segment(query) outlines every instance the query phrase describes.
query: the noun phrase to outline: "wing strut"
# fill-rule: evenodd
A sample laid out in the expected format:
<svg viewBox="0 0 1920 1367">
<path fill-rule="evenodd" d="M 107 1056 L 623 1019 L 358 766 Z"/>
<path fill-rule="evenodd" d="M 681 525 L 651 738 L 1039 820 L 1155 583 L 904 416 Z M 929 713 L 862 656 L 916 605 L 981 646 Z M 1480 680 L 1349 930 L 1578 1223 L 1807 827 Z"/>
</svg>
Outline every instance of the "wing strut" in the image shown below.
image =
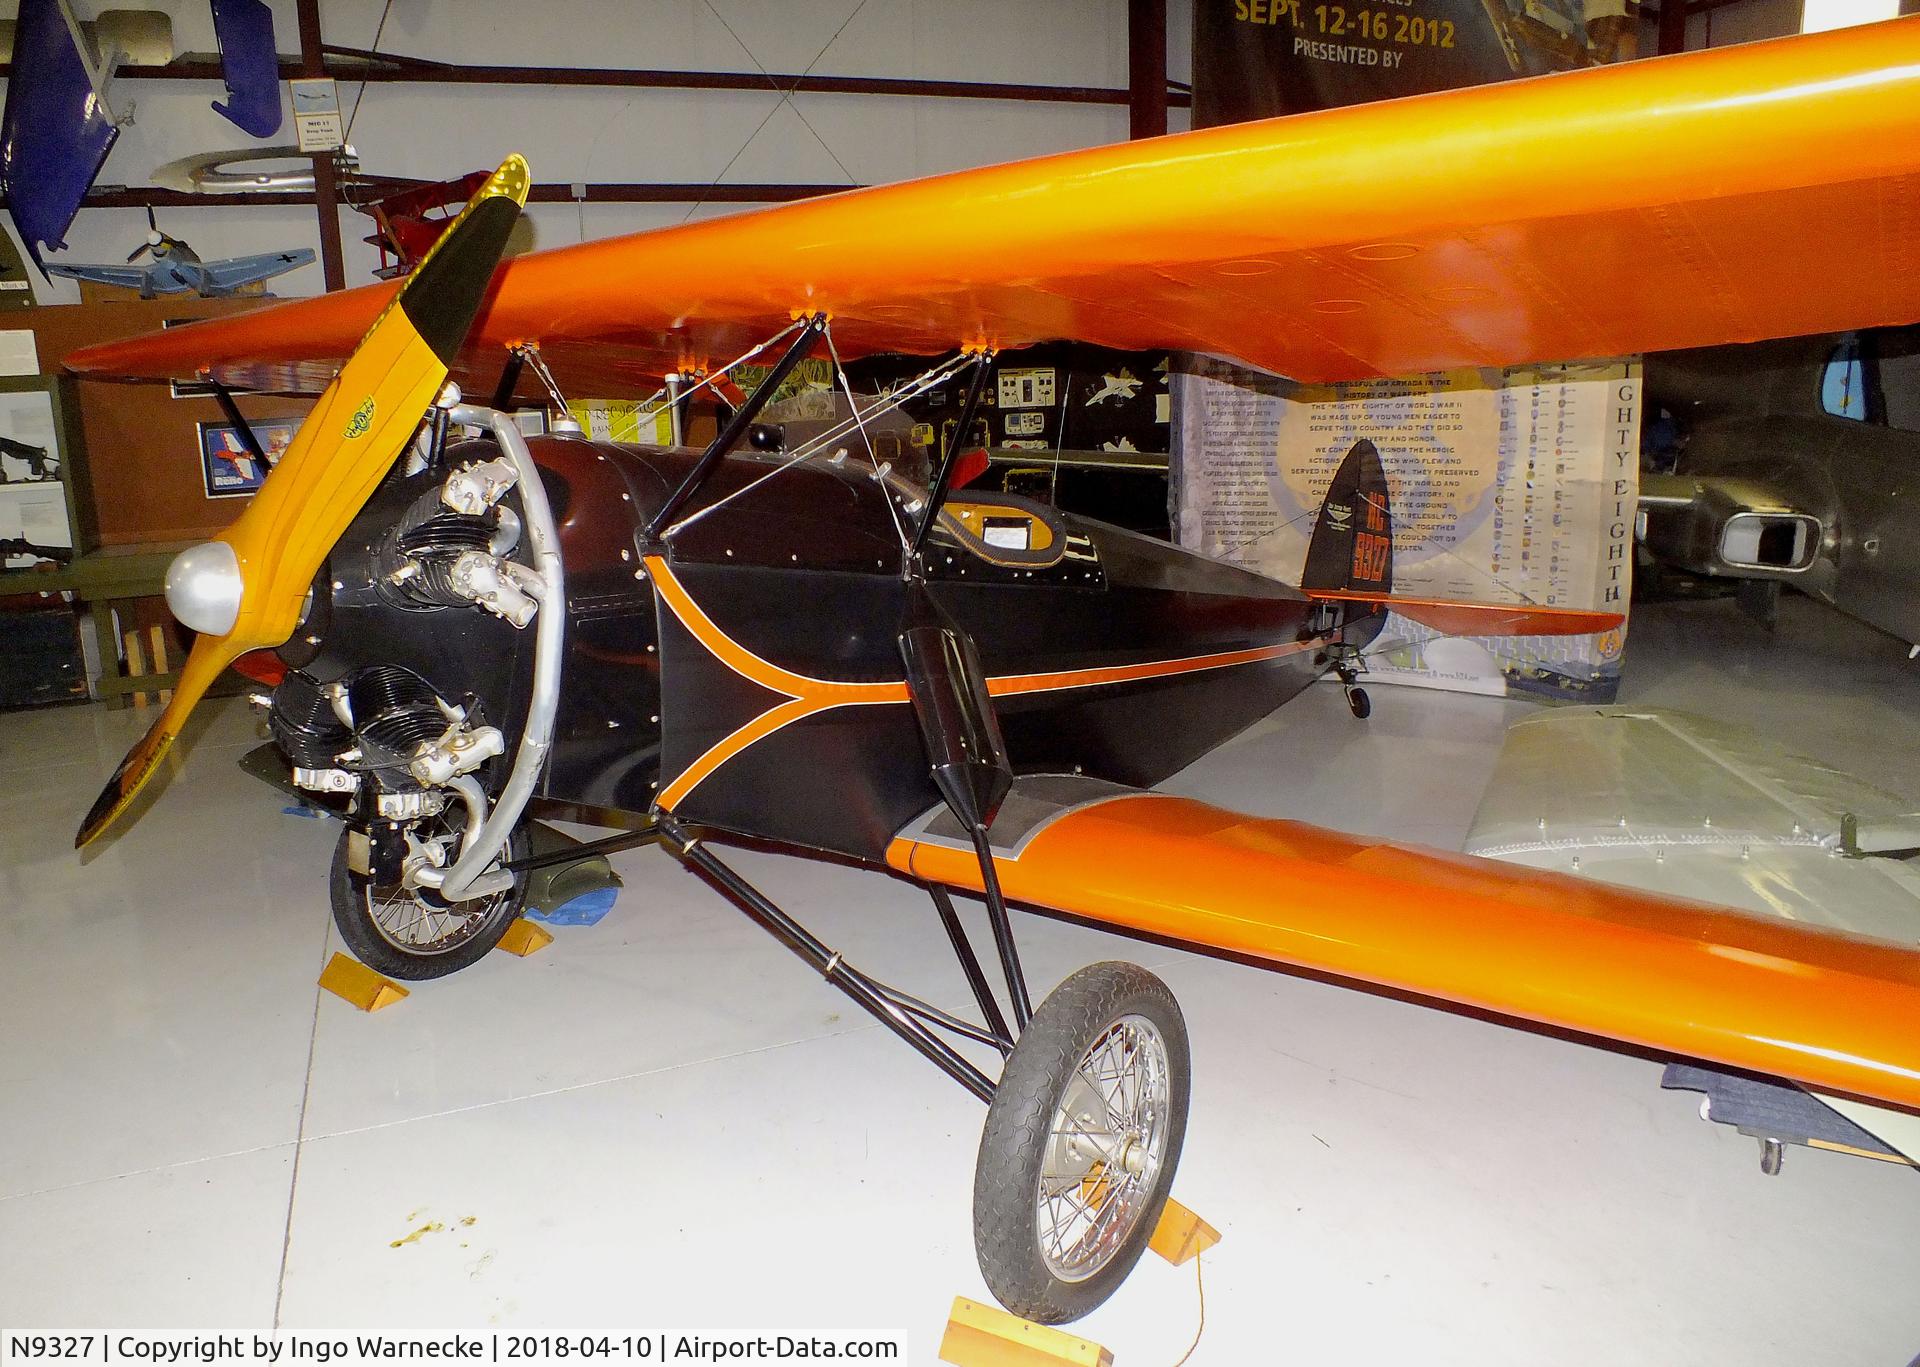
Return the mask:
<svg viewBox="0 0 1920 1367">
<path fill-rule="evenodd" d="M 992 1101 L 995 1082 L 931 1028 L 938 1027 L 1007 1052 L 1013 1047 L 1002 1031 L 982 1030 L 871 978 L 854 967 L 718 857 L 705 841 L 690 834 L 671 817 L 660 813 L 655 824 L 671 850 L 715 884 L 722 893 L 867 1012 L 982 1101 Z M 978 964 L 974 961 L 970 978 L 978 975 Z M 966 968 L 970 953 L 961 962 Z"/>
<path fill-rule="evenodd" d="M 829 318 L 823 312 L 811 315 L 775 366 L 745 399 L 709 445 L 684 480 L 666 499 L 645 530 L 645 541 L 657 543 L 663 531 L 711 475 L 751 426 L 766 403 L 799 363 L 809 354 L 827 328 Z"/>
<path fill-rule="evenodd" d="M 231 390 L 226 385 L 216 382 L 211 385 L 216 401 L 229 422 L 235 429 L 248 454 L 259 463 L 262 480 L 271 465 L 250 423 L 239 410 Z"/>
<path fill-rule="evenodd" d="M 917 557 L 947 495 L 957 459 L 978 408 L 985 386 L 992 372 L 994 353 L 989 349 L 978 354 L 972 379 L 961 408 L 951 440 L 947 443 L 927 497 L 925 509 L 914 531 L 909 550 L 909 559 Z"/>
</svg>

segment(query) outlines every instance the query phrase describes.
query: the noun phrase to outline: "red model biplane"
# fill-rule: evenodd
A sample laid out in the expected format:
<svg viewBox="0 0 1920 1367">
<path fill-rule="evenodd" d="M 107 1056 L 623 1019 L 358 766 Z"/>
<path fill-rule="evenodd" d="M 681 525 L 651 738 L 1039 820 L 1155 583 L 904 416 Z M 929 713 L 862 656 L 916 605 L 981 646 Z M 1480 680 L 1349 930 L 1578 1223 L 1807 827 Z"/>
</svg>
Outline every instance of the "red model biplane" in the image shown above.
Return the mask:
<svg viewBox="0 0 1920 1367">
<path fill-rule="evenodd" d="M 82 844 L 125 810 L 218 672 L 244 650 L 275 646 L 288 667 L 269 720 L 298 784 L 349 803 L 332 885 L 341 932 L 368 963 L 395 976 L 433 977 L 484 954 L 515 913 L 529 867 L 522 822 L 536 797 L 628 813 L 883 1023 L 990 1106 L 976 1177 L 976 1241 L 987 1284 L 1019 1314 L 1054 1322 L 1085 1314 L 1127 1275 L 1165 1202 L 1187 1123 L 1187 1042 L 1179 1010 L 1157 978 L 1124 963 L 1094 964 L 1031 1006 L 1006 907 L 1018 902 L 1911 1107 L 1920 1106 L 1920 954 L 1909 948 L 1216 808 L 1144 790 L 1332 670 L 1349 686 L 1388 606 L 1458 631 L 1589 632 L 1617 620 L 1605 614 L 1394 599 L 1389 481 L 1367 443 L 1352 450 L 1326 493 L 1300 589 L 1013 496 L 950 492 L 951 450 L 922 488 L 861 450 L 867 411 L 796 449 L 745 440 L 766 398 L 809 352 L 949 354 L 885 401 L 954 382 L 972 410 L 1000 348 L 1057 338 L 1217 353 L 1311 382 L 1656 349 L 1920 320 L 1920 19 L 1164 138 L 898 185 L 497 262 L 528 181 L 511 157 L 404 285 L 368 287 L 91 348 L 69 360 L 81 375 L 324 391 L 293 445 L 232 529 L 177 561 L 167 591 L 177 617 L 200 633 L 171 702 L 86 816 Z M 715 843 L 734 836 L 861 859 L 925 885 L 978 1001 L 967 1021 L 863 974 L 735 872 Z M 702 451 L 610 445 L 565 432 L 528 441 L 503 412 L 524 369 L 599 393 L 631 391 L 669 371 L 714 380 L 753 356 L 778 358 Z M 997 997 L 952 909 L 953 889 L 983 893 L 1006 990 Z M 464 403 L 448 376 L 497 400 Z M 1837 232 L 1855 268 L 1830 269 Z"/>
<path fill-rule="evenodd" d="M 353 206 L 373 220 L 377 231 L 363 240 L 379 249 L 381 261 L 373 274 L 382 279 L 395 279 L 411 272 L 452 225 L 458 209 L 463 208 L 489 179 L 488 171 L 479 170 L 453 180 L 420 184 Z"/>
</svg>

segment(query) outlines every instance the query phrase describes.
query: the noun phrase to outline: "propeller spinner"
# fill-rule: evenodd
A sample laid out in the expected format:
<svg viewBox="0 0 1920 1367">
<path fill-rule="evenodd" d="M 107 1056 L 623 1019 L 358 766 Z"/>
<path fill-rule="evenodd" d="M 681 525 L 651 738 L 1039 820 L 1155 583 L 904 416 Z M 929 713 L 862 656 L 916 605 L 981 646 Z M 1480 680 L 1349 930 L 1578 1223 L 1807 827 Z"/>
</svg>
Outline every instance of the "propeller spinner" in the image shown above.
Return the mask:
<svg viewBox="0 0 1920 1367">
<path fill-rule="evenodd" d="M 184 550 L 169 569 L 165 591 L 170 608 L 182 623 L 199 631 L 168 705 L 143 738 L 132 747 L 89 811 L 75 838 L 76 849 L 95 839 L 132 803 L 181 732 L 185 719 L 224 669 L 242 653 L 283 644 L 298 626 L 312 581 L 334 544 L 391 467 L 440 389 L 468 332 L 526 198 L 530 177 L 525 159 L 513 154 L 481 188 L 380 315 L 312 411 L 241 517 L 215 540 Z"/>
<path fill-rule="evenodd" d="M 149 221 L 149 232 L 142 244 L 129 253 L 126 261 L 130 264 L 149 251 L 157 257 L 164 255 L 167 249 L 178 244 L 178 240 L 171 237 L 158 229 L 154 210 L 150 204 L 146 210 Z"/>
</svg>

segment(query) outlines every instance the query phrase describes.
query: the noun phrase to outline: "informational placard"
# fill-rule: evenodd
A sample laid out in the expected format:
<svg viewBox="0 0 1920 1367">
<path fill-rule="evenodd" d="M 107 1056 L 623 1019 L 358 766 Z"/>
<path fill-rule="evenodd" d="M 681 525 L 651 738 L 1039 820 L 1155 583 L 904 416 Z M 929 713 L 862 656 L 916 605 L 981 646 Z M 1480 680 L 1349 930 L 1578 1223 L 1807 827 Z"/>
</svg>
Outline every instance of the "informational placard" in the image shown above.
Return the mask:
<svg viewBox="0 0 1920 1367">
<path fill-rule="evenodd" d="M 337 86 L 333 78 L 306 78 L 289 81 L 298 149 L 304 153 L 323 153 L 338 150 L 344 145 L 344 131 Z"/>
<path fill-rule="evenodd" d="M 1177 536 L 1186 544 L 1297 583 L 1318 499 L 1347 451 L 1362 437 L 1377 445 L 1391 486 L 1395 593 L 1485 602 L 1626 609 L 1637 470 L 1639 379 L 1637 361 L 1617 360 L 1369 380 L 1311 388 L 1200 359 L 1181 380 L 1176 448 Z M 1194 125 L 1201 127 L 1408 96 L 1600 64 L 1633 56 L 1635 23 L 1630 0 L 1194 0 Z M 1615 694 L 1624 630 L 1593 637 L 1453 641 L 1394 615 L 1376 644 L 1369 668 L 1392 681 L 1468 690 L 1605 701 Z M 1569 253 L 1565 269 L 1580 271 L 1578 253 Z"/>
<path fill-rule="evenodd" d="M 649 405 L 630 399 L 587 399 L 568 399 L 567 407 L 569 415 L 582 426 L 585 435 L 595 440 L 668 446 L 672 444 L 671 410 L 664 404 Z"/>
<path fill-rule="evenodd" d="M 35 334 L 28 329 L 0 329 L 0 376 L 21 377 L 35 376 L 40 373 Z"/>
<path fill-rule="evenodd" d="M 1630 588 L 1632 530 L 1638 481 L 1639 365 L 1619 360 L 1452 372 L 1324 386 L 1299 385 L 1216 360 L 1197 358 L 1177 377 L 1175 476 L 1179 540 L 1186 546 L 1294 584 L 1299 581 L 1315 514 L 1341 460 L 1363 438 L 1377 447 L 1390 485 L 1394 593 L 1486 603 L 1525 603 L 1626 612 Z M 1393 614 L 1366 661 L 1371 674 L 1387 681 L 1483 693 L 1610 701 L 1616 690 L 1625 629 L 1579 637 L 1452 638 Z"/>
</svg>

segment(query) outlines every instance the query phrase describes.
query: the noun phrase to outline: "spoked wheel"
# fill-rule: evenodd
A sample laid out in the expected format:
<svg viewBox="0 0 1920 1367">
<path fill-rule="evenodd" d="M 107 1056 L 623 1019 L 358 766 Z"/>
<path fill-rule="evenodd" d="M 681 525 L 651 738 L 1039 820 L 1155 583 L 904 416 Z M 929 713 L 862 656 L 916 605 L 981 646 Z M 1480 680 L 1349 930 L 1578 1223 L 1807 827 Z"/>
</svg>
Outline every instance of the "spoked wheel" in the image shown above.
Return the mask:
<svg viewBox="0 0 1920 1367">
<path fill-rule="evenodd" d="M 520 874 L 510 890 L 465 901 L 447 901 L 431 889 L 379 884 L 351 870 L 347 856 L 351 829 L 344 829 L 332 862 L 330 889 L 334 919 L 343 939 L 359 961 L 389 977 L 408 980 L 435 979 L 470 965 L 494 948 L 524 905 L 527 879 Z M 422 820 L 414 832 L 419 841 L 440 843 L 450 861 L 456 852 L 465 809 L 453 808 L 441 816 Z M 508 843 L 508 859 L 523 858 L 529 850 L 524 828 L 518 828 Z"/>
<path fill-rule="evenodd" d="M 988 1114 L 976 1170 L 974 1204 L 976 1250 L 984 1279 L 997 1299 L 1013 1313 L 1040 1323 L 1061 1323 L 1089 1314 L 1115 1291 L 1142 1254 L 1165 1205 L 1183 1144 L 1190 1089 L 1188 1036 L 1181 1012 L 1165 983 L 1136 965 L 1105 961 L 1073 974 L 1042 1003 L 1008 1058 Z"/>
</svg>

